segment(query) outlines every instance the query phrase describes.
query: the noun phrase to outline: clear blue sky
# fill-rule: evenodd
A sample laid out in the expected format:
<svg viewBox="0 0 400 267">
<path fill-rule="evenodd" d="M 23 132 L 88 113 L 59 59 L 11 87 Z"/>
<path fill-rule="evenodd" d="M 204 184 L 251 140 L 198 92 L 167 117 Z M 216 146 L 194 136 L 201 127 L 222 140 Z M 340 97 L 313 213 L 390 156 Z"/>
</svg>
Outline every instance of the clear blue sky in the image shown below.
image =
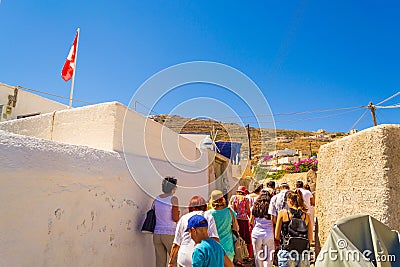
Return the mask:
<svg viewBox="0 0 400 267">
<path fill-rule="evenodd" d="M 247 1 L 103 1 L 51 0 L 21 1 L 3 0 L 0 4 L 0 82 L 26 87 L 68 97 L 71 84 L 61 80 L 60 72 L 73 40 L 76 28 L 81 27 L 74 98 L 96 103 L 115 100 L 127 105 L 137 88 L 155 73 L 175 64 L 196 60 L 220 62 L 238 69 L 254 81 L 264 94 L 274 114 L 304 111 L 353 107 L 367 105 L 369 101 L 377 103 L 400 91 L 400 1 Z M 298 120 L 333 115 L 346 111 L 281 116 L 275 117 L 277 128 L 316 130 L 322 128 L 331 131 L 348 131 L 362 114 L 363 110 L 317 120 Z M 216 93 L 218 100 L 235 103 L 235 98 L 214 86 L 197 84 L 186 86 L 186 90 L 166 97 L 154 108 L 157 113 L 168 113 L 182 102 L 195 97 L 213 97 Z M 400 109 L 377 110 L 378 123 L 399 123 Z M 211 107 L 196 113 L 217 117 L 227 115 L 216 108 Z M 369 112 L 356 128 L 363 129 L 373 125 Z M 249 110 L 234 103 L 240 116 L 249 114 Z M 193 109 L 180 110 L 180 115 L 191 116 Z M 400 103 L 399 96 L 384 104 Z M 253 119 L 244 117 L 244 123 Z M 58 100 L 67 104 L 68 100 Z"/>
</svg>

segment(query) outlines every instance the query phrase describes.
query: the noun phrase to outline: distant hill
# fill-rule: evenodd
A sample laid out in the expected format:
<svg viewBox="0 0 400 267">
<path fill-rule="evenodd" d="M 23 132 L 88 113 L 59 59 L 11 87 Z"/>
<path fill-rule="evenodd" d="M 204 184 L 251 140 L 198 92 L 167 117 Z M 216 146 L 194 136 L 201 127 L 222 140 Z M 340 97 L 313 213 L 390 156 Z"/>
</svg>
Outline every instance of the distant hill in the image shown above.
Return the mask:
<svg viewBox="0 0 400 267">
<path fill-rule="evenodd" d="M 303 155 L 309 156 L 318 152 L 320 146 L 342 137 L 347 134 L 339 132 L 332 133 L 303 131 L 301 130 L 290 130 L 276 129 L 278 130 L 271 129 L 250 127 L 250 136 L 252 163 L 256 165 L 261 155 L 265 155 L 269 151 L 277 149 L 298 149 L 302 151 Z M 198 133 L 209 134 L 212 136 L 216 135 L 215 141 L 225 141 L 238 142 L 242 143 L 242 158 L 248 158 L 249 150 L 248 137 L 246 128 L 235 123 L 228 123 L 215 121 L 207 119 L 196 119 L 186 118 L 174 115 L 152 115 L 153 120 L 162 124 L 178 133 Z"/>
</svg>

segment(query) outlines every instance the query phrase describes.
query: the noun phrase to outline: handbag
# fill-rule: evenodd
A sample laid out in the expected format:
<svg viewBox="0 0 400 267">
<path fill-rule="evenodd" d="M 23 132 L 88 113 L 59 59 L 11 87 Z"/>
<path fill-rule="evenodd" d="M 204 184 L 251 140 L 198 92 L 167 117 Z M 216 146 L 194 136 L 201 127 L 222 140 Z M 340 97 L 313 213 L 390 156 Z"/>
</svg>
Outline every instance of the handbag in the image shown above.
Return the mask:
<svg viewBox="0 0 400 267">
<path fill-rule="evenodd" d="M 147 211 L 146 217 L 141 229 L 141 232 L 144 233 L 154 233 L 155 226 L 156 224 L 156 217 L 154 205 L 154 201 L 151 209 Z"/>
<path fill-rule="evenodd" d="M 234 254 L 235 252 L 234 259 L 237 261 L 244 261 L 242 260 L 249 257 L 249 255 L 248 249 L 246 243 L 242 237 L 240 237 L 239 230 L 239 225 L 237 220 L 234 215 L 232 210 L 230 209 L 232 220 L 231 228 L 234 241 Z"/>
<path fill-rule="evenodd" d="M 239 236 L 237 240 L 234 245 L 234 253 L 235 251 L 234 259 L 239 261 L 243 261 L 243 259 L 249 258 L 249 254 L 248 250 L 247 245 L 242 237 Z"/>
<path fill-rule="evenodd" d="M 236 218 L 235 217 L 232 210 L 229 208 L 232 220 L 231 228 L 233 233 L 236 235 L 238 235 L 239 229 L 239 225 Z"/>
</svg>

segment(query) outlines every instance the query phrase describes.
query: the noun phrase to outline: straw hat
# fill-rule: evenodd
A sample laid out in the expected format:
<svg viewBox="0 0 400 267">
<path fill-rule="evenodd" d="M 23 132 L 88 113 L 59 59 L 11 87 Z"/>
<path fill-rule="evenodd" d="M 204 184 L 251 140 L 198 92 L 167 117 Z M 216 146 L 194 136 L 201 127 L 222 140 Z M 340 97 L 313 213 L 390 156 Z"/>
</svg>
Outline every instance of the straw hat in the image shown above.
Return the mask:
<svg viewBox="0 0 400 267">
<path fill-rule="evenodd" d="M 223 198 L 223 193 L 219 190 L 215 190 L 211 192 L 210 199 L 212 201 L 216 201 L 220 199 L 221 198 Z"/>
</svg>

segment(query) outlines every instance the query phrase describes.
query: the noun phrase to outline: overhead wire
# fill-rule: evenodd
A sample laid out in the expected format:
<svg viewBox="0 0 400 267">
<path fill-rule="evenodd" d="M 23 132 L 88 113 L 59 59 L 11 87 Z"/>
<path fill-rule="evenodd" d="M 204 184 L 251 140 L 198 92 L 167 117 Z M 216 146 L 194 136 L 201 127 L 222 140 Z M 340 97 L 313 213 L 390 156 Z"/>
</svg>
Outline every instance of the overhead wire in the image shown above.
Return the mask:
<svg viewBox="0 0 400 267">
<path fill-rule="evenodd" d="M 301 115 L 317 113 L 327 113 L 337 111 L 346 110 L 348 111 L 335 114 L 324 116 L 315 117 L 307 118 L 303 118 L 288 120 L 276 120 L 273 122 L 296 122 L 303 121 L 316 120 L 320 119 L 340 116 L 346 114 L 365 108 L 370 108 L 367 106 L 355 106 L 353 107 L 337 108 L 329 109 L 313 110 L 305 111 L 289 112 L 270 114 L 258 114 L 246 115 L 228 116 L 214 117 L 213 119 L 245 118 L 256 117 L 273 117 L 284 116 Z M 381 109 L 400 108 L 400 103 L 394 105 L 386 106 L 379 106 L 382 104 L 400 95 L 400 91 L 373 106 L 377 109 Z M 18 89 L 37 93 L 57 98 L 69 100 L 69 97 L 62 96 L 45 92 L 40 90 L 19 86 Z M 147 109 L 149 113 L 153 113 L 157 115 L 161 115 L 153 109 L 149 107 L 141 102 L 136 100 L 135 102 L 139 104 L 143 107 Z M 354 129 L 362 120 L 365 116 L 368 111 L 367 109 L 361 116 L 353 125 L 350 129 Z M 95 104 L 95 103 L 77 99 L 73 99 L 74 102 L 77 102 L 90 105 Z M 240 121 L 243 123 L 272 123 L 272 121 L 267 122 L 253 121 Z M 147 113 L 138 112 L 144 115 Z"/>
<path fill-rule="evenodd" d="M 321 119 L 326 118 L 335 117 L 343 115 L 349 113 L 354 112 L 360 109 L 362 107 L 360 107 L 348 111 L 335 114 L 328 115 L 324 116 L 315 117 L 307 118 L 302 118 L 290 120 L 274 120 L 274 122 L 291 122 L 304 121 Z M 258 121 L 241 121 L 244 123 L 272 123 L 272 120 L 268 122 Z"/>
<path fill-rule="evenodd" d="M 69 100 L 71 98 L 67 97 L 61 96 L 54 94 L 49 93 L 34 89 L 23 87 L 18 87 L 18 89 L 26 91 L 29 91 L 46 95 L 58 98 L 65 99 Z M 73 98 L 72 100 L 76 102 L 78 102 L 91 105 L 96 104 L 94 103 L 85 101 L 76 99 Z"/>
<path fill-rule="evenodd" d="M 375 106 L 376 109 L 387 109 L 396 108 L 400 108 L 400 103 L 397 104 L 388 106 Z"/>
<path fill-rule="evenodd" d="M 215 117 L 216 119 L 233 118 L 242 117 L 240 118 L 251 117 L 259 117 L 268 116 L 275 117 L 280 116 L 295 115 L 299 115 L 317 113 L 324 113 L 336 111 L 345 110 L 349 110 L 359 108 L 364 108 L 367 106 L 356 106 L 354 107 L 338 108 L 322 110 L 316 110 L 304 111 L 292 112 L 268 114 L 247 115 L 229 116 Z"/>
<path fill-rule="evenodd" d="M 376 104 L 377 105 L 383 104 L 384 103 L 390 100 L 399 95 L 400 95 L 400 91 L 398 92 L 384 100 Z"/>
<path fill-rule="evenodd" d="M 400 108 L 400 103 L 394 105 L 388 106 L 378 106 L 394 98 L 399 95 L 400 95 L 400 91 L 383 100 L 377 104 L 375 105 L 373 105 L 373 107 L 376 111 L 376 109 L 395 108 Z M 368 111 L 367 109 L 361 116 L 352 126 L 350 129 L 351 130 L 355 128 L 363 119 Z M 370 109 L 371 108 L 370 106 L 366 106 L 366 108 Z"/>
<path fill-rule="evenodd" d="M 365 116 L 368 112 L 368 110 L 365 110 L 364 112 L 360 117 L 351 127 L 349 131 L 353 129 L 355 129 L 356 126 L 363 120 Z"/>
<path fill-rule="evenodd" d="M 150 112 L 154 111 L 153 112 L 157 115 L 160 115 L 160 113 L 157 113 L 154 109 L 149 107 L 142 103 L 136 100 L 134 101 L 139 104 L 145 108 Z M 141 113 L 144 114 L 146 113 Z M 149 113 L 148 115 L 150 115 Z"/>
</svg>

